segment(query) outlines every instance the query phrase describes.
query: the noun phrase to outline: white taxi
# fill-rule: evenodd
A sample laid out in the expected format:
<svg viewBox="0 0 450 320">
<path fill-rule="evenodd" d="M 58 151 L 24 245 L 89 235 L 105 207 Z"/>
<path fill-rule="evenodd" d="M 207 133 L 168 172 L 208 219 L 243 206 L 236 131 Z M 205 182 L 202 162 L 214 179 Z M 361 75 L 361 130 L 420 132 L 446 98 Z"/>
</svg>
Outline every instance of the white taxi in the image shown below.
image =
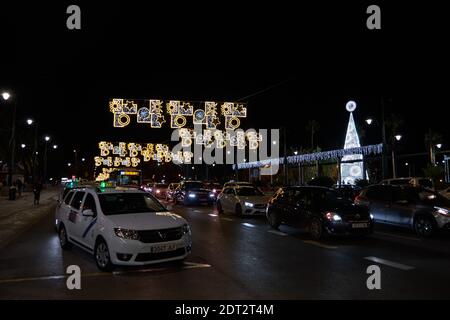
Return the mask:
<svg viewBox="0 0 450 320">
<path fill-rule="evenodd" d="M 111 270 L 114 265 L 140 265 L 178 260 L 184 259 L 191 251 L 192 240 L 190 227 L 185 219 L 180 216 L 170 212 L 153 196 L 145 192 L 133 189 L 120 189 L 76 188 L 67 193 L 63 200 L 57 205 L 55 216 L 55 222 L 58 232 L 60 242 L 62 249 L 69 249 L 73 244 L 93 254 L 98 268 L 105 271 Z"/>
</svg>

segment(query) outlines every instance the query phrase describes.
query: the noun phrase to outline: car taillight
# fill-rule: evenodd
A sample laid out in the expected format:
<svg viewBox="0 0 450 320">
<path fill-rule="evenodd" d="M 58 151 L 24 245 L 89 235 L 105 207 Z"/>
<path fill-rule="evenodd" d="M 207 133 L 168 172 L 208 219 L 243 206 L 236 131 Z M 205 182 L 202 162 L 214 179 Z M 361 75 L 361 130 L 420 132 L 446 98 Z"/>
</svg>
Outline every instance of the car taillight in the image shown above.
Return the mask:
<svg viewBox="0 0 450 320">
<path fill-rule="evenodd" d="M 368 200 L 365 196 L 361 195 L 357 195 L 355 198 L 355 202 L 368 202 Z"/>
</svg>

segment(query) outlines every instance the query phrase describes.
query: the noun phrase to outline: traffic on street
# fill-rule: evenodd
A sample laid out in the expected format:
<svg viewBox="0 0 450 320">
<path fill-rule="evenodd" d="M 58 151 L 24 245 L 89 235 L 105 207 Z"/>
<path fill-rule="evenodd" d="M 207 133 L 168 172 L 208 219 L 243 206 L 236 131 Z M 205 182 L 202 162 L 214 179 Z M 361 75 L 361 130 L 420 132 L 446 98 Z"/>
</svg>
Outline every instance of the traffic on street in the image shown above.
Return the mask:
<svg viewBox="0 0 450 320">
<path fill-rule="evenodd" d="M 0 302 L 22 311 L 28 301 L 64 300 L 61 312 L 49 304 L 45 312 L 59 317 L 80 311 L 93 317 L 129 318 L 142 305 L 147 316 L 181 320 L 200 318 L 238 319 L 247 315 L 273 320 L 310 314 L 331 317 L 338 315 L 362 317 L 385 310 L 372 302 L 380 300 L 450 300 L 450 141 L 447 74 L 449 70 L 445 9 L 437 5 L 358 4 L 343 2 L 299 4 L 290 3 L 216 4 L 128 1 L 53 3 L 40 1 L 27 5 L 6 0 L 0 11 L 3 35 L 0 65 Z M 416 303 L 401 308 L 411 312 L 437 310 Z M 89 305 L 92 300 L 115 300 L 110 303 Z M 355 300 L 363 306 L 363 312 L 352 308 Z"/>
</svg>

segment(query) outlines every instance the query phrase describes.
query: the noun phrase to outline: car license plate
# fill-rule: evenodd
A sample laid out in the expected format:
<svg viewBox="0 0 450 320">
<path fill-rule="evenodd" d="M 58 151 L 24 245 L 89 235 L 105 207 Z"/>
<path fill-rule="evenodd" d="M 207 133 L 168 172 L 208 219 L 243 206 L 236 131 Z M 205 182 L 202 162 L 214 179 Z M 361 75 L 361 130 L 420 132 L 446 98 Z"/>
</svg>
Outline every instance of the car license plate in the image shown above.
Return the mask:
<svg viewBox="0 0 450 320">
<path fill-rule="evenodd" d="M 366 223 L 353 223 L 352 226 L 352 228 L 367 228 L 368 226 L 368 224 Z"/>
<path fill-rule="evenodd" d="M 174 244 L 168 244 L 164 245 L 159 245 L 151 247 L 150 253 L 159 253 L 164 252 L 173 251 L 177 249 L 177 246 Z"/>
</svg>

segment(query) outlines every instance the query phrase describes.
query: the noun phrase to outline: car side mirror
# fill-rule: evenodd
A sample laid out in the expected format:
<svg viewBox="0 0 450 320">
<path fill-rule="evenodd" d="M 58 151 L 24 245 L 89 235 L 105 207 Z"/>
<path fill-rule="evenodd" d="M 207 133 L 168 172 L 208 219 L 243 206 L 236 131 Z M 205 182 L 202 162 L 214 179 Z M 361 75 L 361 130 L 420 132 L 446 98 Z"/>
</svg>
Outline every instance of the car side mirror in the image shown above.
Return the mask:
<svg viewBox="0 0 450 320">
<path fill-rule="evenodd" d="M 92 209 L 86 209 L 82 211 L 82 215 L 86 217 L 93 217 L 94 215 L 94 211 L 93 213 Z"/>
</svg>

